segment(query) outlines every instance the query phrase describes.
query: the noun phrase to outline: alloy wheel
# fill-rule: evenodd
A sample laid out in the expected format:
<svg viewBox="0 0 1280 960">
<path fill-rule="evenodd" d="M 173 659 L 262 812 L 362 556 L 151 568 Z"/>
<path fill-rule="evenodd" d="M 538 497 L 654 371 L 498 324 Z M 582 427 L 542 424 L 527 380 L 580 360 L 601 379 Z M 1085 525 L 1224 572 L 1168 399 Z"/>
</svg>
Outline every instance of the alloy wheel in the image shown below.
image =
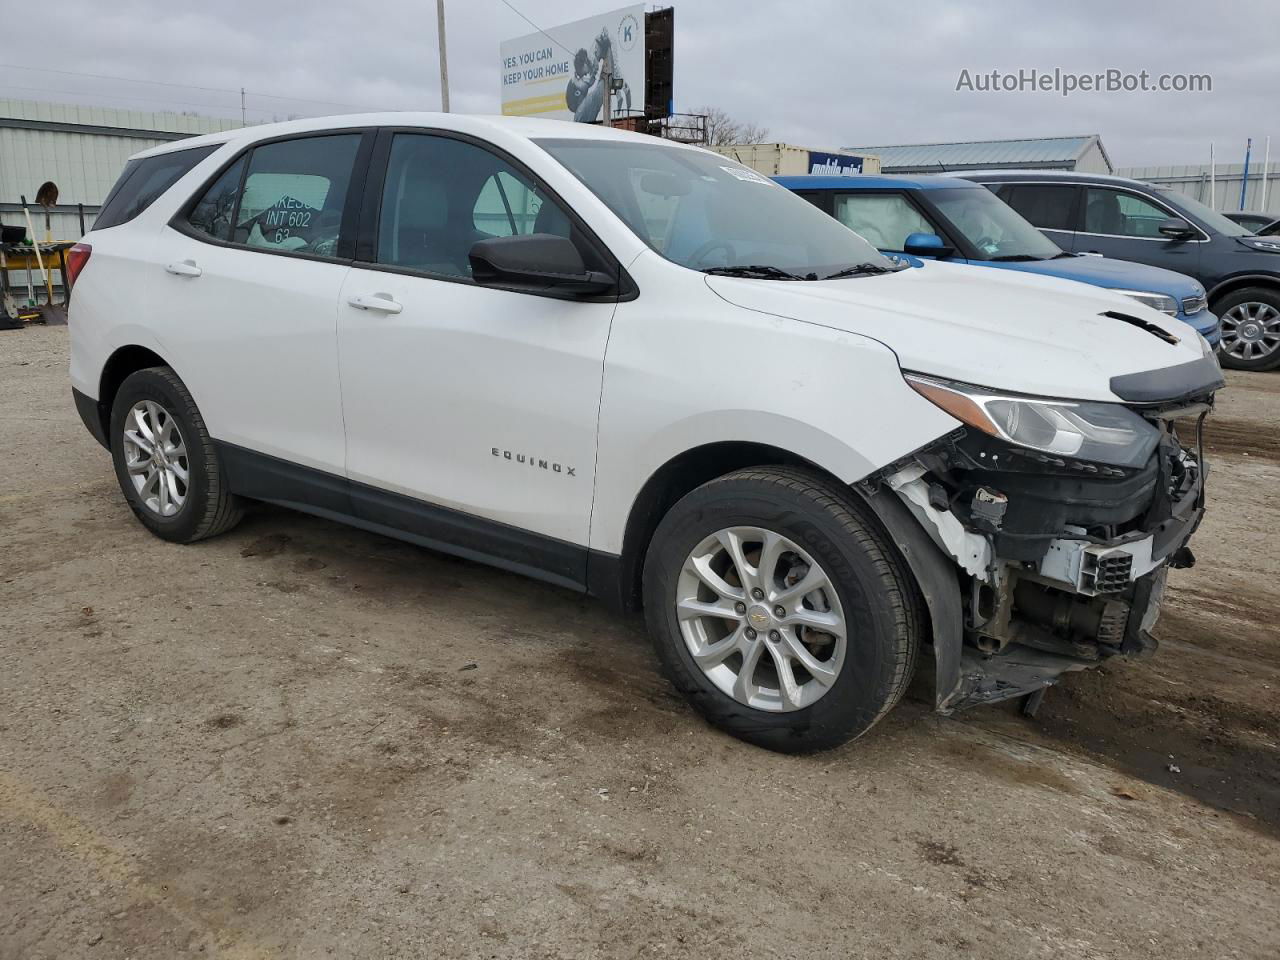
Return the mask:
<svg viewBox="0 0 1280 960">
<path fill-rule="evenodd" d="M 187 499 L 190 468 L 186 446 L 176 421 L 164 407 L 152 400 L 141 400 L 131 408 L 124 421 L 123 438 L 124 459 L 129 478 L 143 506 L 158 516 L 169 518 L 180 512 Z"/>
<path fill-rule="evenodd" d="M 1250 301 L 1235 305 L 1221 315 L 1222 338 L 1221 348 L 1224 353 L 1239 360 L 1252 361 L 1267 357 L 1280 348 L 1280 310 L 1266 302 Z"/>
<path fill-rule="evenodd" d="M 845 617 L 831 579 L 804 549 L 777 532 L 755 527 L 732 527 L 716 532 L 699 543 L 688 555 L 677 583 L 676 609 L 682 638 L 694 662 L 717 688 L 738 702 L 756 709 L 775 712 L 793 711 L 810 706 L 830 691 L 840 674 L 848 641 Z"/>
</svg>

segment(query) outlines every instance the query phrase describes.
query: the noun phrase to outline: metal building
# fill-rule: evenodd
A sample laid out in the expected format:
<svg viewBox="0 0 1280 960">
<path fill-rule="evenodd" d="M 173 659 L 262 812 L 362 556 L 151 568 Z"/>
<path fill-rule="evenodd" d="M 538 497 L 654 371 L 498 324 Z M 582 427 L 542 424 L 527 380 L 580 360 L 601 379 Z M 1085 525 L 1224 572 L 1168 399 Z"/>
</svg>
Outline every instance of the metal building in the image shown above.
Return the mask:
<svg viewBox="0 0 1280 960">
<path fill-rule="evenodd" d="M 145 149 L 185 137 L 237 128 L 242 124 L 230 119 L 172 113 L 161 113 L 28 101 L 0 99 L 0 221 L 13 227 L 24 223 L 20 199 L 27 196 L 39 240 L 44 240 L 44 210 L 33 205 L 36 191 L 44 181 L 53 181 L 59 189 L 59 201 L 50 218 L 53 240 L 76 240 L 81 234 L 77 203 L 85 205 L 85 229 L 92 228 L 92 220 L 130 155 Z"/>
<path fill-rule="evenodd" d="M 879 158 L 872 156 L 858 155 L 841 151 L 819 150 L 783 143 L 760 143 L 756 144 L 730 144 L 707 147 L 712 151 L 730 158 L 767 176 L 790 175 L 834 175 L 845 176 L 865 173 L 870 174 L 880 173 Z"/>
<path fill-rule="evenodd" d="M 1113 168 L 1098 134 L 1081 136 L 943 143 L 845 147 L 846 152 L 879 156 L 883 174 L 923 174 L 962 170 L 995 169 L 1038 169 L 1110 174 Z"/>
<path fill-rule="evenodd" d="M 1219 211 L 1230 212 L 1243 210 L 1251 212 L 1270 213 L 1280 219 L 1280 163 L 1270 162 L 1265 193 L 1265 211 L 1263 207 L 1263 162 L 1255 161 L 1250 164 L 1242 207 L 1241 198 L 1244 167 L 1243 163 L 1216 164 L 1211 178 L 1209 164 L 1132 167 L 1117 170 L 1118 175 L 1165 186 L 1183 193 Z"/>
</svg>

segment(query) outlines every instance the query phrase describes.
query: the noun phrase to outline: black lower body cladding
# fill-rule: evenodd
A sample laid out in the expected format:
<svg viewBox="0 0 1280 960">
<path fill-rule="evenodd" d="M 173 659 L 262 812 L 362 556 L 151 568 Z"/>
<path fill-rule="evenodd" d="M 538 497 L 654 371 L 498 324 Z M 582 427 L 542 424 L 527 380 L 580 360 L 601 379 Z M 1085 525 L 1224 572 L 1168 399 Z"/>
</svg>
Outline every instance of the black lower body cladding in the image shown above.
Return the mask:
<svg viewBox="0 0 1280 960">
<path fill-rule="evenodd" d="M 110 449 L 105 427 L 106 418 L 101 404 L 97 401 L 73 387 L 72 391 L 73 399 L 77 412 L 86 428 L 98 443 L 105 448 Z"/>
</svg>

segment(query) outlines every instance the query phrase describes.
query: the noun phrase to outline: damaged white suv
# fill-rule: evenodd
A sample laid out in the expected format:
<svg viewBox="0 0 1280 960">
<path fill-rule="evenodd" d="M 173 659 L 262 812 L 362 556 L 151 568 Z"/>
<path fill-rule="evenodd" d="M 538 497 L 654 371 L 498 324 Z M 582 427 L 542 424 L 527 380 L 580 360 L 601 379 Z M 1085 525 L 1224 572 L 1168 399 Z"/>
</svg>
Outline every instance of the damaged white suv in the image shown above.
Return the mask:
<svg viewBox="0 0 1280 960">
<path fill-rule="evenodd" d="M 1205 470 L 1198 435 L 1179 437 L 1173 422 L 1201 423 L 1223 379 L 1209 347 L 1185 326 L 1120 295 L 1063 280 L 931 263 L 920 269 L 897 264 L 803 199 L 724 157 L 658 140 L 573 123 L 389 113 L 288 123 L 176 142 L 135 156 L 73 261 L 78 273 L 71 305 L 73 397 L 88 428 L 111 452 L 123 494 L 140 521 L 161 538 L 188 543 L 230 529 L 247 500 L 271 501 L 592 593 L 624 610 L 642 607 L 667 674 L 709 720 L 752 742 L 787 751 L 829 747 L 865 732 L 900 699 L 922 647 L 932 652 L 939 711 L 1035 692 L 1073 668 L 1149 653 L 1167 567 L 1192 563 L 1186 543 L 1203 515 Z"/>
</svg>

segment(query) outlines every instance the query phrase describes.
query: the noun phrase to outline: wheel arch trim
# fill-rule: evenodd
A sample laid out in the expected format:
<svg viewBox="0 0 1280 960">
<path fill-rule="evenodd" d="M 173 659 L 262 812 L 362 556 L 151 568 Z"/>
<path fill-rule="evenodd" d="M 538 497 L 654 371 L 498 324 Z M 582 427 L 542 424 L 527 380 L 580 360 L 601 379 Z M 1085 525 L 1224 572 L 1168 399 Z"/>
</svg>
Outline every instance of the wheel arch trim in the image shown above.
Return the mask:
<svg viewBox="0 0 1280 960">
<path fill-rule="evenodd" d="M 1227 295 L 1241 288 L 1251 286 L 1265 286 L 1270 288 L 1280 295 L 1280 275 L 1272 274 L 1244 274 L 1229 277 L 1221 281 L 1206 293 L 1206 299 L 1210 302 L 1219 297 Z"/>
<path fill-rule="evenodd" d="M 851 488 L 874 513 L 884 527 L 893 545 L 913 576 L 924 600 L 930 622 L 935 661 L 935 710 L 945 714 L 950 713 L 962 687 L 963 613 L 957 565 L 942 552 L 900 499 L 883 486 L 871 494 L 856 485 Z"/>
<path fill-rule="evenodd" d="M 633 611 L 640 610 L 641 582 L 644 559 L 650 541 L 663 515 L 681 498 L 706 482 L 745 467 L 788 464 L 816 469 L 842 486 L 846 482 L 820 463 L 793 450 L 758 440 L 712 440 L 690 446 L 666 458 L 648 473 L 632 497 L 621 520 L 620 550 L 591 549 L 588 567 L 589 591 L 615 609 Z"/>
<path fill-rule="evenodd" d="M 112 400 L 123 382 L 132 372 L 154 366 L 171 366 L 157 343 L 150 337 L 142 336 L 119 343 L 108 352 L 105 360 L 90 384 L 96 391 L 96 397 L 89 395 L 86 391 L 73 387 L 73 398 L 78 412 L 87 429 L 101 445 L 110 450 L 109 430 Z"/>
</svg>

